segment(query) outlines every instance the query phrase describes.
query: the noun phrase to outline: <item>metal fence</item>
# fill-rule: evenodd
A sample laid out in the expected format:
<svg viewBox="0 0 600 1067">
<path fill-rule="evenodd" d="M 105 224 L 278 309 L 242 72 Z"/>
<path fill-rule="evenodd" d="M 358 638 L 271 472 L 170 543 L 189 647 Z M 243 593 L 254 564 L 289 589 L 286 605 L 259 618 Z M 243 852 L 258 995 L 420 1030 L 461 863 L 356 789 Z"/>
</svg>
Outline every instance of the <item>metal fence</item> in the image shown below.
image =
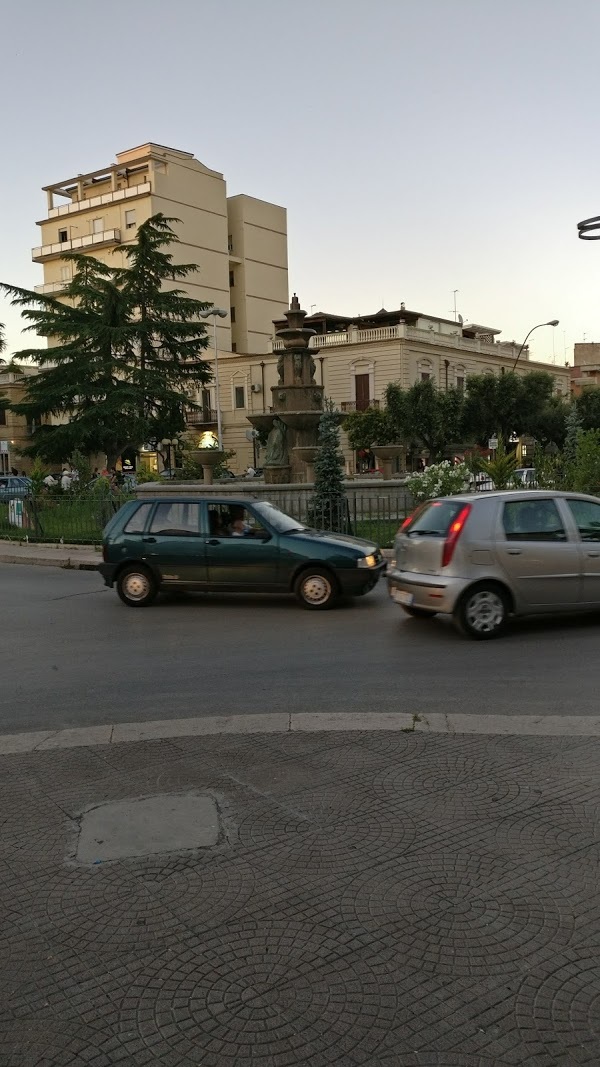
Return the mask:
<svg viewBox="0 0 600 1067">
<path fill-rule="evenodd" d="M 50 493 L 20 498 L 0 498 L 0 538 L 18 541 L 88 544 L 101 543 L 103 527 L 126 500 L 131 499 L 131 494 L 101 493 Z"/>
<path fill-rule="evenodd" d="M 362 490 L 356 487 L 350 487 L 343 498 L 322 499 L 317 507 L 312 486 L 300 487 L 260 486 L 228 487 L 178 486 L 172 483 L 167 486 L 148 486 L 145 496 L 166 499 L 174 495 L 192 495 L 266 499 L 301 523 L 321 529 L 335 530 L 378 542 L 383 547 L 390 546 L 400 523 L 410 510 L 410 496 L 398 487 L 384 489 L 383 485 Z M 0 499 L 0 538 L 17 541 L 92 544 L 101 543 L 103 528 L 120 507 L 135 493 L 78 493 L 47 494 L 6 500 Z"/>
</svg>

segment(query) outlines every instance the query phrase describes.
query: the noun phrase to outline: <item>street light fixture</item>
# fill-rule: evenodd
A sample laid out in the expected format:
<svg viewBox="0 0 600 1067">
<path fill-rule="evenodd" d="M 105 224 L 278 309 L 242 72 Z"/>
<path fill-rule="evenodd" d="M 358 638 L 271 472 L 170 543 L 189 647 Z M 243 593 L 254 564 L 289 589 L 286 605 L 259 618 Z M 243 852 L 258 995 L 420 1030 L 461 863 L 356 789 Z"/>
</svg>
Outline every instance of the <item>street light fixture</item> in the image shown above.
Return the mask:
<svg viewBox="0 0 600 1067">
<path fill-rule="evenodd" d="M 207 319 L 213 316 L 214 332 L 214 347 L 215 369 L 215 383 L 217 418 L 217 427 L 218 447 L 222 450 L 222 425 L 220 401 L 219 378 L 217 341 L 217 317 L 223 318 L 227 317 L 228 311 L 215 306 L 200 314 L 200 318 Z"/>
<path fill-rule="evenodd" d="M 559 324 L 559 320 L 554 319 L 544 323 L 538 324 L 532 328 L 530 330 L 526 336 L 521 346 L 513 364 L 512 371 L 514 371 L 516 367 L 521 354 L 530 336 L 535 330 L 544 326 L 550 326 L 555 327 Z"/>
<path fill-rule="evenodd" d="M 171 473 L 175 466 L 175 450 L 180 441 L 176 437 L 169 439 L 165 438 L 160 441 L 161 445 L 165 446 L 167 450 L 167 463 L 166 468 Z M 173 464 L 171 461 L 171 450 L 172 446 L 174 450 L 173 459 Z"/>
</svg>

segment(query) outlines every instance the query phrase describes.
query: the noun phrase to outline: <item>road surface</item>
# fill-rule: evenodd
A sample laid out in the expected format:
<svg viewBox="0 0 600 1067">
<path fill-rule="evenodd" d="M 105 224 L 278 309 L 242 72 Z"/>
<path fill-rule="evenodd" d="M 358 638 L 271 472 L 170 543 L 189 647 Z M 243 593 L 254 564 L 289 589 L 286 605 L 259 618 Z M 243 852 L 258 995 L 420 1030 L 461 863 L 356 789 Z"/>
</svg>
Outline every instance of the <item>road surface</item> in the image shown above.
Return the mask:
<svg viewBox="0 0 600 1067">
<path fill-rule="evenodd" d="M 383 581 L 374 593 L 329 612 L 311 613 L 300 609 L 293 600 L 250 597 L 196 596 L 161 601 L 149 609 L 126 609 L 95 573 L 35 567 L 0 565 L 0 732 L 210 715 L 300 711 L 519 714 L 598 714 L 600 617 L 516 622 L 503 639 L 480 643 L 463 640 L 447 620 L 410 620 L 388 600 Z"/>
</svg>

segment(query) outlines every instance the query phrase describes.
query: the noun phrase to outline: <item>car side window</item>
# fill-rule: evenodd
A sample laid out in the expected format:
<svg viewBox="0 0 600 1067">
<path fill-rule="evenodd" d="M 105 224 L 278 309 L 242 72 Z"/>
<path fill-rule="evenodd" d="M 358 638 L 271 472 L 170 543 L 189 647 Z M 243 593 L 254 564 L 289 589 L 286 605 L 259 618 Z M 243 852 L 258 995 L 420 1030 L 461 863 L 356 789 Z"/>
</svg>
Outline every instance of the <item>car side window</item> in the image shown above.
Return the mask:
<svg viewBox="0 0 600 1067">
<path fill-rule="evenodd" d="M 549 499 L 525 500 L 508 501 L 504 503 L 503 514 L 503 526 L 506 538 L 510 541 L 525 541 L 538 542 L 542 541 L 564 542 L 568 539 L 555 502 Z"/>
<path fill-rule="evenodd" d="M 221 504 L 209 504 L 208 511 L 209 529 L 211 537 L 226 538 L 244 538 L 253 537 L 259 539 L 265 535 L 267 531 L 263 528 L 258 517 L 253 512 L 241 505 L 219 503 Z"/>
<path fill-rule="evenodd" d="M 568 499 L 567 502 L 576 524 L 582 541 L 587 542 L 600 542 L 600 504 L 591 501 L 572 499 Z"/>
<path fill-rule="evenodd" d="M 152 505 L 149 503 L 143 503 L 134 512 L 124 527 L 124 533 L 141 533 L 144 531 Z"/>
<path fill-rule="evenodd" d="M 156 507 L 150 527 L 150 533 L 157 535 L 169 536 L 184 536 L 191 537 L 200 535 L 200 503 L 184 502 L 161 502 Z"/>
</svg>

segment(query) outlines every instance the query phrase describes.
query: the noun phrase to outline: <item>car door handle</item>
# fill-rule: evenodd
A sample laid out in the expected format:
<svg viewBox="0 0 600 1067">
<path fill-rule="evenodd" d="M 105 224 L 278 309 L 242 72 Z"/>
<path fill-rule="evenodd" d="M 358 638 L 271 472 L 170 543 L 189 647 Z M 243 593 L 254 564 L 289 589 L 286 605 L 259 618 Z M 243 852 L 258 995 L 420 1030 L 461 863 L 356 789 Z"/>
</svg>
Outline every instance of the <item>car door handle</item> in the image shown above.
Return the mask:
<svg viewBox="0 0 600 1067">
<path fill-rule="evenodd" d="M 156 543 L 156 538 L 151 536 L 147 536 L 142 538 L 142 541 L 146 543 L 152 543 L 152 544 Z"/>
<path fill-rule="evenodd" d="M 206 546 L 207 545 L 214 546 L 218 546 L 220 543 L 219 539 L 213 538 L 215 539 L 210 539 L 205 541 Z"/>
<path fill-rule="evenodd" d="M 591 558 L 597 558 L 600 556 L 600 552 L 588 552 L 587 555 Z"/>
<path fill-rule="evenodd" d="M 507 554 L 514 555 L 520 555 L 523 551 L 519 549 L 509 549 Z"/>
</svg>

